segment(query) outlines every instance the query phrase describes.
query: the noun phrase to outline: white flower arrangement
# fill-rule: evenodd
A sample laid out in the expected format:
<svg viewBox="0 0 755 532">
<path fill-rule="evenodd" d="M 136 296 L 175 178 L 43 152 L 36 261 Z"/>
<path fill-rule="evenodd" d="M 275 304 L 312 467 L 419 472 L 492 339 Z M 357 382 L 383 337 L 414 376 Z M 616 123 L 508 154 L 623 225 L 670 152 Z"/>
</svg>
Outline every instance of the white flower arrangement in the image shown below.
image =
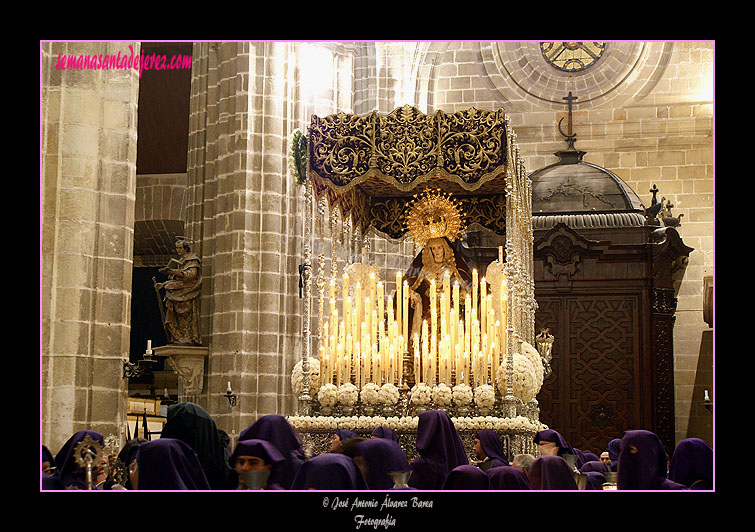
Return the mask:
<svg viewBox="0 0 755 532">
<path fill-rule="evenodd" d="M 522 354 L 527 357 L 534 371 L 535 381 L 534 386 L 536 396 L 539 392 L 542 386 L 544 378 L 544 368 L 541 355 L 532 345 L 526 342 L 522 342 L 520 348 Z"/>
<path fill-rule="evenodd" d="M 473 399 L 473 392 L 472 388 L 468 385 L 464 383 L 459 383 L 453 387 L 453 400 L 456 405 L 464 406 L 472 403 Z"/>
<path fill-rule="evenodd" d="M 390 383 L 385 383 L 380 389 L 378 393 L 378 399 L 381 404 L 386 405 L 395 405 L 398 401 L 399 397 L 399 393 L 398 389 L 394 384 Z"/>
<path fill-rule="evenodd" d="M 326 383 L 325 385 L 321 386 L 317 394 L 318 400 L 321 406 L 330 407 L 334 406 L 337 402 L 338 396 L 337 394 L 338 390 L 334 384 L 330 383 Z"/>
<path fill-rule="evenodd" d="M 446 383 L 441 383 L 433 388 L 433 401 L 436 405 L 441 406 L 450 406 L 453 400 L 453 393 L 452 389 Z"/>
<path fill-rule="evenodd" d="M 362 388 L 360 394 L 360 399 L 363 404 L 372 406 L 377 404 L 379 399 L 378 395 L 380 388 L 376 383 L 371 382 L 365 384 Z"/>
<path fill-rule="evenodd" d="M 309 395 L 313 397 L 317 394 L 320 384 L 319 385 L 320 369 L 320 361 L 312 357 L 309 357 L 308 379 L 309 381 Z M 294 394 L 297 398 L 300 396 L 303 390 L 303 371 L 302 369 L 303 361 L 299 361 L 295 365 L 292 371 L 291 378 L 291 383 Z"/>
<path fill-rule="evenodd" d="M 419 419 L 417 416 L 409 417 L 351 416 L 338 418 L 326 416 L 289 416 L 287 421 L 298 431 L 304 432 L 316 430 L 334 430 L 338 428 L 345 428 L 365 432 L 380 426 L 387 426 L 395 431 L 412 433 L 416 431 Z M 487 428 L 499 431 L 526 431 L 532 433 L 542 430 L 547 429 L 547 425 L 540 423 L 534 423 L 526 417 L 520 416 L 513 418 L 501 418 L 489 416 L 478 416 L 476 417 L 453 417 L 452 421 L 456 429 L 474 431 Z"/>
<path fill-rule="evenodd" d="M 474 400 L 475 404 L 479 407 L 488 408 L 493 407 L 495 403 L 495 391 L 492 385 L 486 384 L 477 387 L 474 392 Z"/>
<path fill-rule="evenodd" d="M 350 382 L 346 382 L 338 387 L 337 394 L 337 400 L 339 404 L 349 406 L 353 406 L 357 401 L 359 397 L 359 391 L 354 384 Z"/>
<path fill-rule="evenodd" d="M 527 357 L 518 353 L 513 353 L 513 378 L 512 387 L 514 396 L 526 403 L 534 399 L 539 390 L 535 370 Z M 504 357 L 504 359 L 497 371 L 497 379 L 499 390 L 505 396 L 507 389 L 507 377 L 508 373 L 507 369 L 508 357 Z"/>
<path fill-rule="evenodd" d="M 410 397 L 410 401 L 412 405 L 417 405 L 421 406 L 428 405 L 432 401 L 433 395 L 433 389 L 425 383 L 420 382 L 414 385 L 411 390 Z"/>
</svg>

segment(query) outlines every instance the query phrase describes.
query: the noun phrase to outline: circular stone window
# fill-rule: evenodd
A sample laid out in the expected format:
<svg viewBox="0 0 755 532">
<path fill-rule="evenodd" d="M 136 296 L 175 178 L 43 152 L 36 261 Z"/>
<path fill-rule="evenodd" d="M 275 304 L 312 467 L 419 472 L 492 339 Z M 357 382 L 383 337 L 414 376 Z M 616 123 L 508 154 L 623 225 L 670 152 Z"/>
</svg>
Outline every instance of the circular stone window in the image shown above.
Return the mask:
<svg viewBox="0 0 755 532">
<path fill-rule="evenodd" d="M 605 50 L 606 42 L 540 42 L 540 49 L 543 56 L 548 63 L 557 69 L 566 72 L 579 72 L 588 68 L 597 62 L 602 56 Z"/>
</svg>

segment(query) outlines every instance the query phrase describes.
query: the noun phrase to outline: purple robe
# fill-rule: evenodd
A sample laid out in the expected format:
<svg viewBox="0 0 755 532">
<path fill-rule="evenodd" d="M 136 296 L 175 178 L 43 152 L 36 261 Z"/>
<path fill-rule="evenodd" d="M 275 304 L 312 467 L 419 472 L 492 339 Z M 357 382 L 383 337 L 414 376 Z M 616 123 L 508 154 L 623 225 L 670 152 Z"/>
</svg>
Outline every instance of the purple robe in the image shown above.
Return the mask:
<svg viewBox="0 0 755 532">
<path fill-rule="evenodd" d="M 266 490 L 284 489 L 275 480 L 280 477 L 278 473 L 285 460 L 283 456 L 273 444 L 265 440 L 255 439 L 251 439 L 238 442 L 229 459 L 230 466 L 234 467 L 235 461 L 239 456 L 252 456 L 262 459 L 266 465 L 271 465 L 270 475 L 267 481 Z"/>
<path fill-rule="evenodd" d="M 83 440 L 88 435 L 102 447 L 104 448 L 104 439 L 103 435 L 97 432 L 89 430 L 83 430 L 75 433 L 69 439 L 61 448 L 55 457 L 55 463 L 57 466 L 57 476 L 66 488 L 79 489 L 87 489 L 86 478 L 86 468 L 79 466 L 76 462 L 74 455 L 74 451 L 77 444 Z M 93 464 L 94 468 L 98 464 Z M 97 480 L 93 478 L 93 482 Z"/>
<path fill-rule="evenodd" d="M 389 427 L 381 426 L 376 428 L 372 431 L 371 435 L 380 438 L 389 439 L 393 441 L 398 442 L 399 438 L 397 434 Z"/>
<path fill-rule="evenodd" d="M 440 490 L 446 476 L 451 470 L 460 465 L 467 465 L 469 461 L 460 438 L 450 418 L 446 412 L 441 410 L 428 410 L 418 415 L 416 446 L 419 456 L 411 462 L 410 468 L 414 471 L 408 482 L 409 486 L 422 490 Z"/>
<path fill-rule="evenodd" d="M 609 454 L 609 458 L 611 461 L 610 467 L 612 472 L 616 472 L 618 467 L 618 459 L 621 448 L 621 439 L 614 439 L 609 442 L 607 450 Z"/>
<path fill-rule="evenodd" d="M 161 439 L 146 442 L 139 445 L 137 455 L 138 478 L 137 485 L 137 490 L 208 490 L 212 489 L 196 452 L 187 444 L 180 440 L 169 438 L 159 438 Z"/>
<path fill-rule="evenodd" d="M 503 449 L 503 445 L 498 435 L 494 430 L 488 429 L 484 429 L 477 432 L 475 436 L 481 442 L 481 446 L 488 459 L 493 461 L 491 468 L 510 465 Z"/>
<path fill-rule="evenodd" d="M 471 465 L 460 465 L 450 471 L 444 480 L 442 487 L 443 490 L 489 490 L 489 479 L 486 473 L 478 467 Z"/>
<path fill-rule="evenodd" d="M 303 463 L 291 486 L 290 490 L 308 490 L 312 489 L 330 491 L 355 490 L 367 490 L 368 486 L 360 470 L 352 459 L 339 453 L 325 453 L 311 458 Z"/>
<path fill-rule="evenodd" d="M 360 442 L 356 446 L 355 459 L 359 458 L 364 461 L 366 468 L 365 479 L 369 490 L 387 490 L 393 488 L 394 482 L 388 473 L 392 471 L 405 471 L 410 469 L 408 460 L 404 452 L 396 441 L 384 438 L 375 438 Z"/>
<path fill-rule="evenodd" d="M 713 450 L 704 440 L 697 438 L 688 438 L 679 443 L 672 454 L 668 476 L 670 480 L 688 487 L 693 490 L 713 490 Z"/>
<path fill-rule="evenodd" d="M 559 456 L 539 456 L 533 463 L 528 473 L 532 489 L 535 490 L 577 490 L 578 488 L 572 470 L 566 461 Z"/>
<path fill-rule="evenodd" d="M 621 442 L 621 450 L 619 456 L 617 474 L 617 489 L 622 490 L 657 490 L 686 489 L 686 487 L 666 479 L 666 455 L 659 437 L 650 431 L 642 430 L 631 430 L 625 432 Z M 637 448 L 637 453 L 631 452 L 631 448 Z"/>
<path fill-rule="evenodd" d="M 502 466 L 492 468 L 486 471 L 490 481 L 490 490 L 531 490 L 531 486 L 529 478 L 526 472 L 518 468 L 511 466 Z"/>
<path fill-rule="evenodd" d="M 278 484 L 284 489 L 288 489 L 304 461 L 300 442 L 294 429 L 284 416 L 272 414 L 263 416 L 250 426 L 240 433 L 239 441 L 254 439 L 266 440 L 274 445 L 285 459 L 284 463 L 276 471 L 274 476 L 272 473 L 268 483 L 273 484 Z"/>
</svg>

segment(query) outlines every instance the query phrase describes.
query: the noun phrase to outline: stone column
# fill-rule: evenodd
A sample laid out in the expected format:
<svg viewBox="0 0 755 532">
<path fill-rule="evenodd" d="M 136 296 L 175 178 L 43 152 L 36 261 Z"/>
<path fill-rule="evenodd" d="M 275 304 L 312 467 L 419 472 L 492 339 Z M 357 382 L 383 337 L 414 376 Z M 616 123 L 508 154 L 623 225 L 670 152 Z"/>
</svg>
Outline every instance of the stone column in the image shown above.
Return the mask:
<svg viewBox="0 0 755 532">
<path fill-rule="evenodd" d="M 209 346 L 203 404 L 221 427 L 233 436 L 263 414 L 292 414 L 296 404 L 290 386 L 290 371 L 301 355 L 302 301 L 298 297 L 298 265 L 301 260 L 303 193 L 287 176 L 288 143 L 291 132 L 306 125 L 296 113 L 296 90 L 293 45 L 288 43 L 198 43 L 194 45 L 190 116 L 186 233 L 200 245 L 197 250 L 203 261 L 203 293 L 201 301 L 203 344 Z M 239 401 L 232 409 L 224 395 L 229 380 Z"/>
<path fill-rule="evenodd" d="M 42 43 L 42 52 L 42 286 L 41 409 L 43 442 L 54 454 L 74 432 L 85 428 L 125 438 L 127 391 L 127 382 L 122 376 L 123 361 L 128 360 L 133 252 L 137 109 L 139 80 L 138 71 L 128 67 L 104 69 L 87 68 L 82 60 L 67 63 L 69 68 L 61 69 L 61 56 L 83 57 L 139 54 L 139 43 Z"/>
</svg>

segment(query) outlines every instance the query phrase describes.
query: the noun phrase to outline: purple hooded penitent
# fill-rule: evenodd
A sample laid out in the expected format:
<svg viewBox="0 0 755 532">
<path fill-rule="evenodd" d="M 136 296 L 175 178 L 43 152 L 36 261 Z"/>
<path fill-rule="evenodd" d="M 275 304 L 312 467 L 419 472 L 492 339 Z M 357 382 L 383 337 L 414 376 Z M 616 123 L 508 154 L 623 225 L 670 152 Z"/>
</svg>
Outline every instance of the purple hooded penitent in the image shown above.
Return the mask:
<svg viewBox="0 0 755 532">
<path fill-rule="evenodd" d="M 285 460 L 285 458 L 272 443 L 265 440 L 255 439 L 251 439 L 238 442 L 234 450 L 229 458 L 229 463 L 233 467 L 238 456 L 251 456 L 260 458 L 267 464 L 272 466 L 266 489 L 270 490 L 275 489 L 283 489 L 278 482 L 279 471 Z"/>
<path fill-rule="evenodd" d="M 559 456 L 539 456 L 533 463 L 528 473 L 532 490 L 578 490 L 572 470 L 566 461 Z"/>
<path fill-rule="evenodd" d="M 713 490 L 713 450 L 704 440 L 697 438 L 688 438 L 680 442 L 673 452 L 670 464 L 669 479 L 693 490 Z"/>
<path fill-rule="evenodd" d="M 104 449 L 104 439 L 103 435 L 97 432 L 89 430 L 83 430 L 75 433 L 69 439 L 61 448 L 55 457 L 55 463 L 57 467 L 57 476 L 66 488 L 81 489 L 87 489 L 86 478 L 86 469 L 78 465 L 75 459 L 74 452 L 76 446 L 88 435 Z M 99 464 L 92 464 L 95 467 Z"/>
<path fill-rule="evenodd" d="M 551 429 L 547 429 L 538 432 L 534 438 L 535 445 L 542 441 L 555 442 L 559 449 L 558 456 L 562 456 L 565 454 L 572 454 L 577 456 L 576 465 L 577 469 L 585 463 L 584 456 L 580 451 L 574 449 L 568 444 L 563 436 L 557 431 Z"/>
<path fill-rule="evenodd" d="M 618 459 L 621 449 L 621 439 L 614 439 L 609 442 L 607 451 L 608 451 L 611 462 L 610 468 L 612 472 L 616 472 L 618 467 Z"/>
<path fill-rule="evenodd" d="M 236 474 L 229 465 L 225 447 L 215 422 L 207 411 L 199 405 L 191 402 L 183 402 L 167 407 L 167 419 L 161 433 L 161 439 L 165 438 L 181 440 L 194 450 L 203 468 L 212 489 L 216 490 L 235 489 L 237 484 Z"/>
<path fill-rule="evenodd" d="M 601 472 L 594 471 L 590 471 L 583 474 L 587 475 L 587 480 L 585 490 L 602 490 L 602 486 L 606 481 L 604 474 Z"/>
<path fill-rule="evenodd" d="M 505 455 L 502 442 L 496 432 L 491 429 L 484 429 L 477 432 L 475 437 L 480 440 L 482 449 L 485 453 L 487 457 L 493 461 L 492 467 L 497 467 L 509 465 L 509 463 Z"/>
<path fill-rule="evenodd" d="M 338 435 L 342 442 L 344 442 L 348 439 L 360 436 L 356 433 L 352 431 L 344 429 L 338 429 L 334 432 Z"/>
<path fill-rule="evenodd" d="M 347 456 L 336 453 L 325 453 L 311 458 L 303 463 L 291 486 L 290 490 L 318 490 L 331 491 L 354 490 L 367 490 L 368 486 L 361 472 L 352 459 Z"/>
<path fill-rule="evenodd" d="M 622 490 L 652 490 L 685 489 L 687 488 L 666 478 L 666 462 L 667 458 L 661 442 L 658 436 L 650 431 L 642 430 L 626 431 L 621 441 L 621 450 L 619 455 L 617 475 L 617 489 Z"/>
<path fill-rule="evenodd" d="M 489 479 L 486 473 L 476 466 L 470 465 L 461 465 L 450 471 L 444 480 L 442 490 L 489 490 Z"/>
<path fill-rule="evenodd" d="M 469 461 L 460 438 L 450 418 L 446 412 L 441 410 L 428 410 L 418 416 L 416 447 L 420 456 L 411 462 L 410 467 L 414 471 L 408 482 L 409 486 L 422 490 L 440 490 L 446 476 L 451 470 L 460 465 L 467 465 Z"/>
<path fill-rule="evenodd" d="M 518 468 L 511 466 L 501 466 L 492 468 L 486 471 L 490 481 L 490 490 L 531 490 L 530 480 L 526 472 Z"/>
<path fill-rule="evenodd" d="M 376 428 L 372 431 L 371 436 L 387 439 L 397 442 L 399 441 L 399 437 L 393 430 L 388 427 L 381 426 Z"/>
<path fill-rule="evenodd" d="M 240 433 L 239 441 L 254 439 L 264 440 L 273 444 L 285 459 L 275 474 L 270 476 L 269 483 L 279 485 L 284 489 L 288 489 L 303 462 L 303 457 L 301 451 L 301 445 L 294 429 L 284 416 L 272 414 L 263 416 L 250 426 Z"/>
<path fill-rule="evenodd" d="M 169 438 L 160 438 L 160 439 L 143 443 L 139 446 L 136 459 L 138 468 L 137 490 L 208 490 L 212 489 L 208 481 L 203 468 L 195 451 L 187 444 L 180 440 Z"/>
<path fill-rule="evenodd" d="M 392 471 L 405 471 L 410 469 L 407 457 L 398 443 L 392 440 L 383 438 L 375 438 L 357 443 L 355 458 L 363 460 L 366 467 L 365 479 L 370 490 L 387 490 L 393 488 L 395 482 L 388 473 Z"/>
</svg>

